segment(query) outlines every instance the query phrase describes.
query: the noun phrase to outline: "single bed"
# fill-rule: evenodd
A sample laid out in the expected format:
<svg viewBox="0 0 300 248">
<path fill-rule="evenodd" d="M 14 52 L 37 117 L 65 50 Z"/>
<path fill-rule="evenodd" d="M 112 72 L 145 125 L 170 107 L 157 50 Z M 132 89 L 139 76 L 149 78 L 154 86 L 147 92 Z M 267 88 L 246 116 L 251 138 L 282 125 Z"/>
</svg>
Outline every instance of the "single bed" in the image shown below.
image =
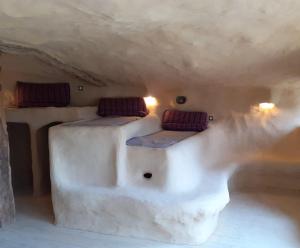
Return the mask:
<svg viewBox="0 0 300 248">
<path fill-rule="evenodd" d="M 104 186 L 121 185 L 123 180 L 123 170 L 125 159 L 125 147 L 126 140 L 134 136 L 145 135 L 159 130 L 159 119 L 155 116 L 149 115 L 143 98 L 137 97 L 132 97 L 128 98 L 101 98 L 99 102 L 98 112 L 99 118 L 66 123 L 50 129 L 50 145 L 52 180 L 54 186 L 59 180 L 65 184 L 76 185 L 85 185 Z"/>
<path fill-rule="evenodd" d="M 205 112 L 192 112 L 173 110 L 166 110 L 163 115 L 161 125 L 162 130 L 150 134 L 131 138 L 126 141 L 127 147 L 126 177 L 128 185 L 151 188 L 157 190 L 172 193 L 180 193 L 189 192 L 197 187 L 201 181 L 202 173 L 200 164 L 202 159 L 199 150 L 202 144 L 200 140 L 201 132 L 207 129 L 208 125 L 208 114 Z"/>
</svg>

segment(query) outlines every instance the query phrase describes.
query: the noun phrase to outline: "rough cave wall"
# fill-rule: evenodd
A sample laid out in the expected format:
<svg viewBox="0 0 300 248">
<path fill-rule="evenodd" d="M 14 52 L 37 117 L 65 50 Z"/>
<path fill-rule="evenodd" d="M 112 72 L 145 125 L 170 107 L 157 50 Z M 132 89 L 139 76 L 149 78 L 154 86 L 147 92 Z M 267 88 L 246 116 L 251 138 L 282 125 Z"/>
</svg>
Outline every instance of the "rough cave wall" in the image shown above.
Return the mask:
<svg viewBox="0 0 300 248">
<path fill-rule="evenodd" d="M 13 219 L 15 211 L 14 206 L 14 202 L 11 181 L 11 175 L 9 161 L 9 150 L 8 139 L 6 130 L 6 126 L 3 112 L 2 95 L 0 90 L 0 227 L 11 222 Z"/>
<path fill-rule="evenodd" d="M 100 86 L 106 83 L 112 86 L 105 89 L 94 86 L 86 87 L 86 93 L 78 92 L 75 82 L 73 94 L 74 105 L 93 104 L 98 93 L 119 95 L 128 92 L 135 94 L 139 84 L 145 94 L 145 86 L 151 94 L 157 96 L 161 103 L 161 109 L 174 106 L 174 97 L 179 94 L 188 96 L 188 103 L 178 108 L 207 110 L 218 118 L 232 111 L 247 111 L 250 105 L 263 101 L 269 101 L 271 93 L 267 90 L 277 84 L 285 83 L 296 84 L 300 81 L 299 64 L 300 66 L 299 45 L 300 2 L 296 0 L 275 0 L 271 5 L 269 0 L 251 1 L 232 0 L 202 1 L 166 1 L 162 2 L 142 0 L 122 1 L 64 0 L 42 1 L 32 0 L 22 1 L 14 0 L 8 1 L 0 0 L 0 49 L 7 51 L 34 53 L 49 59 L 63 67 L 67 65 L 72 72 L 77 72 L 81 78 L 88 78 Z M 128 91 L 124 90 L 123 85 L 127 85 Z"/>
<path fill-rule="evenodd" d="M 300 20 L 300 2 L 296 0 L 258 0 L 250 1 L 232 0 L 228 1 L 220 0 L 213 1 L 209 0 L 197 1 L 193 0 L 179 1 L 118 0 L 106 1 L 82 0 L 60 0 L 46 1 L 28 0 L 24 1 L 14 0 L 0 0 L 0 43 L 18 45 L 43 51 L 57 60 L 89 73 L 108 82 L 128 84 L 153 82 L 157 85 L 192 84 L 271 85 L 285 81 L 297 82 L 300 78 L 299 68 L 300 60 L 299 26 Z"/>
</svg>

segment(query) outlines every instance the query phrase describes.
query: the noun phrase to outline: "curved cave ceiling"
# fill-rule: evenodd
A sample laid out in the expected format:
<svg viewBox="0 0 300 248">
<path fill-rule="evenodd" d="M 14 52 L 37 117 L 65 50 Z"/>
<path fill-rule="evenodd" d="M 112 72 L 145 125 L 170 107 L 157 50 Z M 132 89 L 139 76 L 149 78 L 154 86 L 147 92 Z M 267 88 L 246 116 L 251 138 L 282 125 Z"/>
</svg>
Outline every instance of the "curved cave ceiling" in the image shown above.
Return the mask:
<svg viewBox="0 0 300 248">
<path fill-rule="evenodd" d="M 296 83 L 300 76 L 300 1 L 296 0 L 213 0 L 165 0 L 161 1 L 137 0 L 53 0 L 49 1 L 29 0 L 0 0 L 0 49 L 4 52 L 33 53 L 52 64 L 73 72 L 80 78 L 101 85 L 109 83 L 126 84 L 163 84 L 168 86 L 179 85 L 215 84 L 236 85 L 272 85 L 282 83 Z"/>
</svg>

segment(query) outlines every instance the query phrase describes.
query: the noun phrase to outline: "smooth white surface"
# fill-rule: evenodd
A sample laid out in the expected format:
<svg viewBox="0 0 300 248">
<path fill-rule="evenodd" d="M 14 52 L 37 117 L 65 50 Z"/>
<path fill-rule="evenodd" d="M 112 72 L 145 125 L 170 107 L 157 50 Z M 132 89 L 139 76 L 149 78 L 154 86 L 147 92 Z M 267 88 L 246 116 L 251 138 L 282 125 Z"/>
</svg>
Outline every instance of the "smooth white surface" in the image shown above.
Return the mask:
<svg viewBox="0 0 300 248">
<path fill-rule="evenodd" d="M 300 199 L 299 194 L 289 194 L 285 192 L 271 194 L 261 193 L 236 193 L 231 195 L 231 201 L 222 213 L 220 219 L 218 227 L 209 240 L 205 244 L 195 247 L 208 248 L 265 248 L 269 247 L 276 248 L 296 248 L 300 247 L 300 215 L 299 211 L 300 205 Z M 53 221 L 52 206 L 48 197 L 39 198 L 27 197 L 17 197 L 17 215 L 16 222 L 0 231 L 0 240 L 1 248 L 109 248 L 191 248 L 196 246 L 189 246 L 173 245 L 146 240 L 123 237 L 69 229 L 64 228 L 53 225 Z"/>
<path fill-rule="evenodd" d="M 218 215 L 229 201 L 227 182 L 236 165 L 247 162 L 256 157 L 258 152 L 268 148 L 297 127 L 299 123 L 297 112 L 278 112 L 262 113 L 254 109 L 251 113 L 244 115 L 235 115 L 212 126 L 206 131 L 193 136 L 165 149 L 155 148 L 126 146 L 126 140 L 135 136 L 141 136 L 159 130 L 159 121 L 156 117 L 155 122 L 149 122 L 152 116 L 118 127 L 89 126 L 67 125 L 56 126 L 50 129 L 50 147 L 52 190 L 55 213 L 57 223 L 64 226 L 105 233 L 144 238 L 176 243 L 199 244 L 205 241 L 216 227 Z M 142 175 L 147 172 L 154 174 L 152 179 L 147 181 Z"/>
<path fill-rule="evenodd" d="M 118 126 L 100 125 L 95 125 L 94 120 L 82 122 L 67 123 L 50 129 L 49 137 L 50 147 L 51 175 L 52 184 L 56 187 L 60 185 L 107 186 L 122 186 L 124 179 L 123 169 L 125 161 L 124 152 L 126 140 L 134 136 L 149 134 L 158 130 L 160 123 L 158 118 L 154 116 L 147 116 L 147 117 L 132 121 Z M 106 123 L 111 122 L 111 118 L 108 117 Z"/>
<path fill-rule="evenodd" d="M 133 137 L 146 135 L 160 130 L 160 120 L 155 116 L 148 116 L 120 126 L 113 126 L 91 125 L 95 120 L 63 124 L 52 128 L 49 135 L 50 150 L 52 194 L 55 216 L 57 224 L 68 227 L 110 234 L 115 234 L 157 240 L 174 243 L 198 244 L 204 242 L 216 227 L 219 213 L 229 201 L 227 182 L 229 173 L 220 171 L 216 172 L 208 171 L 200 166 L 201 158 L 198 148 L 203 141 L 194 135 L 166 149 L 152 149 L 141 147 L 128 147 L 125 141 Z M 147 172 L 151 172 L 154 176 L 149 181 L 142 176 Z"/>
<path fill-rule="evenodd" d="M 202 137 L 205 131 L 182 140 L 175 144 L 166 148 L 152 148 L 139 146 L 127 146 L 127 161 L 126 166 L 127 180 L 126 184 L 141 187 L 149 187 L 158 190 L 167 194 L 172 193 L 178 194 L 183 193 L 188 193 L 198 189 L 202 183 L 203 178 L 209 177 L 209 173 L 206 173 L 206 169 L 205 165 L 201 164 L 203 160 L 203 154 L 198 150 L 203 144 Z M 150 172 L 153 174 L 153 178 L 147 182 L 142 176 L 144 172 Z"/>
</svg>

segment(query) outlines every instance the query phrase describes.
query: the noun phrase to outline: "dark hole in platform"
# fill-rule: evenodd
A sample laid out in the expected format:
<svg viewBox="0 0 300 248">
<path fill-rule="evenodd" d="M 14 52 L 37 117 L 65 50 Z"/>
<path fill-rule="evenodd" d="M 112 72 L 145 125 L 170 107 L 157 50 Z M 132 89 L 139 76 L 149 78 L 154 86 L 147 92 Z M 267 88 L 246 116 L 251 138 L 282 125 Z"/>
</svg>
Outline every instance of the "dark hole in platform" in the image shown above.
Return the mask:
<svg viewBox="0 0 300 248">
<path fill-rule="evenodd" d="M 146 172 L 148 173 L 144 173 L 144 178 L 149 179 L 153 178 L 152 177 L 152 173 Z"/>
</svg>

